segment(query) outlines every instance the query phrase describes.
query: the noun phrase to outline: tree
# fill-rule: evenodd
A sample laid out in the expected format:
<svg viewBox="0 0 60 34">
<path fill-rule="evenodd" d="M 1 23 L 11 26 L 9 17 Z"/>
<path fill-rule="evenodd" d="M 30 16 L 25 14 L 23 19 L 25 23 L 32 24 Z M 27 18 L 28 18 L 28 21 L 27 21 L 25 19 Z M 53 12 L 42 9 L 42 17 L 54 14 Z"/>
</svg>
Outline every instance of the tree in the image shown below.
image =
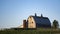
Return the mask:
<svg viewBox="0 0 60 34">
<path fill-rule="evenodd" d="M 59 25 L 57 20 L 54 20 L 53 22 L 53 26 L 54 28 L 58 28 Z"/>
</svg>

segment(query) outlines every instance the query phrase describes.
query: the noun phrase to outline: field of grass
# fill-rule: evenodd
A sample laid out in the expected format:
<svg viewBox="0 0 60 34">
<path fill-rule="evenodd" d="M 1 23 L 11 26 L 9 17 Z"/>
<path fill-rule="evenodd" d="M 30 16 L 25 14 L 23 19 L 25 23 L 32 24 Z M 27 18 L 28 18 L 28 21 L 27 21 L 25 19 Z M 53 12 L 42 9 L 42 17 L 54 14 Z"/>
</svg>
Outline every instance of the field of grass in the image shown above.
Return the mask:
<svg viewBox="0 0 60 34">
<path fill-rule="evenodd" d="M 14 29 L 6 30 L 0 30 L 0 34 L 60 34 L 60 29 L 52 29 L 46 28 L 48 29 L 44 28 L 39 28 L 32 30 L 33 29 L 29 30 L 20 30 L 22 29 L 18 30 L 12 30 Z"/>
</svg>

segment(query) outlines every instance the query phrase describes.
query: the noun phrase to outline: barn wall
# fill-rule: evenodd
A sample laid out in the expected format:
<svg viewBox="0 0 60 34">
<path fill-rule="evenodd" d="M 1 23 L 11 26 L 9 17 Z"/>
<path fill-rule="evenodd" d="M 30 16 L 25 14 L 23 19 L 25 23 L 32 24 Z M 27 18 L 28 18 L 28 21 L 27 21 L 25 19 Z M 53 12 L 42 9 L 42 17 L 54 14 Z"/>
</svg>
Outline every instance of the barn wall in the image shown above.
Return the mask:
<svg viewBox="0 0 60 34">
<path fill-rule="evenodd" d="M 33 18 L 33 17 L 30 16 L 28 19 L 28 28 L 36 28 L 36 24 Z"/>
</svg>

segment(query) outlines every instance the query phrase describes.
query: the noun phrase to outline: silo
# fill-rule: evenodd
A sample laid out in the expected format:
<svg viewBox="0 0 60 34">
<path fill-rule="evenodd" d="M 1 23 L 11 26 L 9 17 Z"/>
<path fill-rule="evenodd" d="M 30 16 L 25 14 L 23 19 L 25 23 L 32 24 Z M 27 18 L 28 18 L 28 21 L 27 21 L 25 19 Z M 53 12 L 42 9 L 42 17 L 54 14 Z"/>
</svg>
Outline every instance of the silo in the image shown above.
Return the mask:
<svg viewBox="0 0 60 34">
<path fill-rule="evenodd" d="M 23 20 L 23 28 L 26 28 L 26 20 Z"/>
</svg>

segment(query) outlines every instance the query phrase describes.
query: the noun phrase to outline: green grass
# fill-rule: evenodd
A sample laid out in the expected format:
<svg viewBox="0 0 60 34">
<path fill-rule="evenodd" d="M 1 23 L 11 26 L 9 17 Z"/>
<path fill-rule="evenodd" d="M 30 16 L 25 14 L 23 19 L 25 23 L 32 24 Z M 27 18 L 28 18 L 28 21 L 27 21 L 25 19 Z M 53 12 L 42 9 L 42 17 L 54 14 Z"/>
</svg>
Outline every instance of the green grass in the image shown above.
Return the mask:
<svg viewBox="0 0 60 34">
<path fill-rule="evenodd" d="M 60 34 L 60 29 L 48 29 L 44 28 L 46 29 L 42 28 L 38 28 L 35 30 L 20 30 L 22 29 L 18 30 L 12 30 L 14 29 L 6 30 L 0 30 L 0 34 Z"/>
</svg>

